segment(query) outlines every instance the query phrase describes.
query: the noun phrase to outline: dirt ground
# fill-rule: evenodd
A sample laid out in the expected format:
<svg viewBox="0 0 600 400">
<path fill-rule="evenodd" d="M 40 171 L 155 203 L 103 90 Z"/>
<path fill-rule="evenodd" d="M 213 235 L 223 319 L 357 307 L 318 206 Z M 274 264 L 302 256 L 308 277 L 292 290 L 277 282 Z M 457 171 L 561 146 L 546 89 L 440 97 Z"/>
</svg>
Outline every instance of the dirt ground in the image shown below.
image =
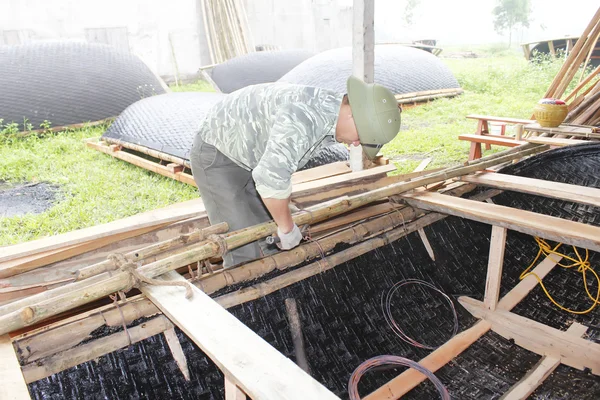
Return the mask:
<svg viewBox="0 0 600 400">
<path fill-rule="evenodd" d="M 37 214 L 43 212 L 51 207 L 56 200 L 59 193 L 59 186 L 42 182 L 13 185 L 0 181 L 0 217 L 9 217 L 23 215 L 30 213 Z"/>
</svg>

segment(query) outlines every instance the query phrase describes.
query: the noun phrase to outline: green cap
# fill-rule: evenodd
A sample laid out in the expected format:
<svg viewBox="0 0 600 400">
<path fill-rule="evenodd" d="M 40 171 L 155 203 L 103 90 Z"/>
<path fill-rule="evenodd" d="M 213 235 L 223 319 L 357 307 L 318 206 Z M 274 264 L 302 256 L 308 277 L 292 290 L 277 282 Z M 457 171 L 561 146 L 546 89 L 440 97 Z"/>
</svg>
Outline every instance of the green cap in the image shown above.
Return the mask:
<svg viewBox="0 0 600 400">
<path fill-rule="evenodd" d="M 359 139 L 363 147 L 363 151 L 371 160 L 375 157 L 383 145 L 392 140 L 398 133 L 400 129 L 400 109 L 393 93 L 383 86 L 376 84 L 368 84 L 354 76 L 350 76 L 347 82 L 347 93 L 354 121 L 357 128 Z"/>
</svg>

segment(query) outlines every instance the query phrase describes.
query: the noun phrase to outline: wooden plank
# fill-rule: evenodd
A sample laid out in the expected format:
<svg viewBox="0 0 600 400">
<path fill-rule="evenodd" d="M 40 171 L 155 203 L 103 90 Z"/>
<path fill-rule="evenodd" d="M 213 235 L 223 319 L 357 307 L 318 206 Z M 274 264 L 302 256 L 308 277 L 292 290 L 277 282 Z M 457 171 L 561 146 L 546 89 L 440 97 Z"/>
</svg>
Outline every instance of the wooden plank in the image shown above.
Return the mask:
<svg viewBox="0 0 600 400">
<path fill-rule="evenodd" d="M 225 390 L 225 400 L 246 400 L 247 398 L 244 392 L 239 388 L 227 377 L 226 376 L 224 380 Z"/>
<path fill-rule="evenodd" d="M 424 171 L 425 169 L 429 164 L 432 160 L 432 158 L 426 158 L 421 161 L 421 162 L 414 170 L 413 172 L 417 172 Z"/>
<path fill-rule="evenodd" d="M 459 301 L 471 314 L 492 324 L 492 330 L 509 340 L 513 339 L 516 344 L 528 350 L 544 356 L 549 356 L 561 359 L 561 363 L 582 370 L 589 367 L 595 375 L 600 375 L 600 344 L 577 337 L 573 337 L 565 332 L 518 315 L 505 310 L 498 309 L 494 311 L 488 310 L 481 301 L 462 296 Z"/>
<path fill-rule="evenodd" d="M 123 161 L 125 161 L 134 165 L 159 174 L 184 183 L 194 186 L 197 186 L 192 175 L 182 172 L 173 173 L 168 167 L 159 164 L 155 162 L 124 151 L 114 151 L 110 147 L 97 142 L 93 139 L 85 142 L 87 146 L 94 149 L 112 156 Z"/>
<path fill-rule="evenodd" d="M 264 400 L 305 399 L 339 399 L 270 345 L 204 293 L 194 286 L 192 299 L 185 299 L 183 288 L 168 286 L 153 286 L 143 285 L 141 290 L 152 301 L 198 345 L 227 376 L 251 398 Z M 168 281 L 186 281 L 178 274 L 172 271 L 159 278 Z"/>
<path fill-rule="evenodd" d="M 509 147 L 516 147 L 523 144 L 526 144 L 527 142 L 523 140 L 519 141 L 509 137 L 501 137 L 489 135 L 468 134 L 458 135 L 459 140 L 472 141 L 470 142 L 484 143 L 492 145 L 499 145 Z"/>
<path fill-rule="evenodd" d="M 460 178 L 463 181 L 496 188 L 537 195 L 591 205 L 596 207 L 600 207 L 600 189 L 556 182 L 503 174 L 483 172 L 472 175 L 467 175 Z"/>
<path fill-rule="evenodd" d="M 346 162 L 341 161 L 301 171 L 295 172 L 292 176 L 292 185 L 296 185 L 301 183 L 308 182 L 333 176 L 340 175 L 352 172 L 350 168 Z"/>
<path fill-rule="evenodd" d="M 501 400 L 526 400 L 556 368 L 560 365 L 561 361 L 559 358 L 547 357 L 543 357 L 521 380 L 511 387 L 511 389 L 501 397 Z M 566 333 L 575 337 L 580 337 L 584 335 L 588 328 L 584 325 L 575 322 L 567 329 Z"/>
<path fill-rule="evenodd" d="M 29 391 L 24 378 L 15 352 L 9 335 L 2 335 L 0 338 L 0 387 L 2 388 L 0 391 L 0 400 L 15 400 L 30 399 Z"/>
<path fill-rule="evenodd" d="M 443 213 L 503 227 L 527 234 L 581 247 L 600 252 L 600 227 L 590 225 L 509 207 L 469 200 L 431 192 L 417 192 L 401 196 L 412 206 L 421 209 Z"/>
<path fill-rule="evenodd" d="M 501 122 L 511 124 L 530 124 L 536 121 L 535 120 L 527 119 L 523 119 L 504 117 L 491 116 L 476 114 L 471 114 L 466 116 L 466 118 L 470 119 L 485 120 L 491 122 Z"/>
<path fill-rule="evenodd" d="M 444 366 L 482 336 L 491 328 L 491 324 L 485 321 L 479 321 L 472 327 L 462 332 L 444 344 L 419 362 L 433 373 Z M 411 369 L 406 371 L 385 384 L 365 398 L 365 400 L 396 400 L 425 380 L 425 376 Z M 538 281 L 532 276 L 527 276 L 502 298 L 498 305 L 498 309 L 510 310 L 526 297 L 529 292 L 538 285 Z M 561 261 L 551 257 L 547 257 L 532 271 L 542 279 Z"/>
<path fill-rule="evenodd" d="M 526 142 L 541 144 L 545 144 L 556 147 L 561 147 L 585 143 L 590 144 L 594 143 L 586 140 L 573 139 L 559 138 L 552 138 L 536 136 L 532 136 L 522 139 Z"/>
<path fill-rule="evenodd" d="M 327 190 L 320 190 L 303 193 L 292 193 L 292 199 L 296 202 L 306 206 L 318 203 L 348 195 L 362 193 L 382 187 L 401 182 L 406 181 L 431 173 L 440 171 L 438 168 L 430 170 L 399 175 L 391 176 L 374 177 L 372 182 L 369 177 L 359 180 L 355 180 L 351 185 L 345 185 L 342 183 L 327 188 Z"/>
<path fill-rule="evenodd" d="M 399 205 L 395 205 L 389 202 L 384 202 L 386 203 L 377 204 L 354 210 L 350 212 L 314 225 L 310 227 L 310 233 L 315 234 L 324 232 L 368 218 L 378 215 L 391 212 L 402 207 Z"/>
<path fill-rule="evenodd" d="M 59 235 L 44 238 L 11 246 L 0 247 L 0 261 L 5 261 L 40 253 L 72 245 L 79 244 L 105 237 L 148 227 L 156 227 L 168 222 L 173 222 L 201 215 L 205 211 L 201 198 L 179 203 L 159 209 L 146 212 L 108 223 L 78 230 Z"/>
<path fill-rule="evenodd" d="M 6 261 L 0 263 L 0 278 L 6 278 L 33 270 L 37 268 L 81 254 L 101 248 L 109 244 L 147 233 L 160 228 L 164 227 L 170 223 L 164 223 L 159 225 L 149 226 L 95 239 L 81 243 L 67 246 L 65 247 Z"/>
<path fill-rule="evenodd" d="M 490 247 L 484 301 L 485 306 L 491 310 L 495 310 L 498 302 L 503 267 L 507 229 L 505 228 L 494 225 L 492 228 L 490 243 Z"/>
<path fill-rule="evenodd" d="M 346 186 L 351 186 L 355 183 L 368 178 L 382 176 L 397 169 L 394 164 L 388 164 L 356 172 L 349 173 L 309 182 L 302 183 L 294 186 L 292 198 L 299 197 L 314 193 L 315 190 L 326 191 L 339 185 Z"/>
</svg>

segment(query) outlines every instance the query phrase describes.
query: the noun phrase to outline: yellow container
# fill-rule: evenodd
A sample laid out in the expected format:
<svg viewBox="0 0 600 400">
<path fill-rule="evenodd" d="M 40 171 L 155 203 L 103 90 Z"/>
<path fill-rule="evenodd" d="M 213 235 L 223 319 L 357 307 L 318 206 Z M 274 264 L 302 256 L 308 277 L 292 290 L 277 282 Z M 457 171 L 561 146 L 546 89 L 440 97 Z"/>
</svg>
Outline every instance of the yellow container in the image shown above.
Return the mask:
<svg viewBox="0 0 600 400">
<path fill-rule="evenodd" d="M 566 104 L 537 104 L 534 109 L 534 116 L 540 126 L 545 127 L 558 127 L 565 119 L 568 113 L 568 109 Z"/>
</svg>

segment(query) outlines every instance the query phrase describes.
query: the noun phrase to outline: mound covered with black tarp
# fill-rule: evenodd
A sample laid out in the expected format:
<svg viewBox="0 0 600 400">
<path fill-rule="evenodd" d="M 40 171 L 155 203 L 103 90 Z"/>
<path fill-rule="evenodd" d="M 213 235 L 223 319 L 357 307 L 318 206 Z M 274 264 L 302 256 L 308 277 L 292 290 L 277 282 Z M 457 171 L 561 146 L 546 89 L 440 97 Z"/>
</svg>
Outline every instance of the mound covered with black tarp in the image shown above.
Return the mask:
<svg viewBox="0 0 600 400">
<path fill-rule="evenodd" d="M 398 281 L 414 278 L 431 282 L 455 300 L 458 296 L 465 295 L 481 300 L 484 293 L 489 252 L 490 225 L 453 217 L 447 218 L 424 228 L 435 253 L 435 262 L 430 258 L 419 236 L 415 233 L 325 272 L 251 302 L 231 308 L 230 312 L 288 357 L 294 360 L 294 350 L 284 303 L 286 298 L 293 297 L 297 302 L 302 323 L 308 362 L 314 377 L 343 399 L 347 398 L 346 386 L 351 373 L 361 362 L 376 355 L 391 354 L 419 360 L 430 352 L 414 347 L 396 337 L 386 324 L 381 307 L 381 297 Z M 223 399 L 223 376 L 216 366 L 182 333 L 178 331 L 189 363 L 191 380 L 187 383 L 178 370 L 162 334 L 150 339 L 30 385 L 32 396 L 37 399 L 64 398 Z M 541 358 L 490 331 L 437 373 L 453 399 L 497 399 L 528 372 Z M 504 173 L 600 188 L 600 144 L 570 147 L 544 153 L 504 169 Z M 414 286 L 392 300 L 392 314 L 411 337 L 423 342 L 441 345 L 452 331 L 453 317 L 445 299 Z M 538 286 L 512 312 L 565 331 L 574 320 L 588 326 L 588 339 L 598 342 L 600 338 L 600 309 L 585 315 L 568 314 L 555 307 Z M 600 399 L 600 377 L 561 364 L 532 395 L 532 399 Z M 600 210 L 595 207 L 508 191 L 492 198 L 495 203 L 600 226 Z M 539 247 L 531 236 L 509 230 L 507 238 L 501 292 L 502 297 L 518 282 L 520 273 L 535 259 Z M 580 310 L 589 307 L 580 272 L 556 267 L 543 281 L 558 302 Z M 359 389 L 364 396 L 398 374 L 400 369 L 372 371 L 361 382 Z M 432 384 L 425 381 L 402 398 L 411 399 L 439 399 Z M 456 303 L 460 330 L 470 327 L 478 321 Z M 600 254 L 590 251 L 590 264 L 596 269 L 600 262 Z M 592 278 L 589 283 L 594 294 L 597 287 Z"/>
<path fill-rule="evenodd" d="M 449 69 L 440 59 L 428 52 L 414 48 L 400 45 L 376 45 L 375 50 L 374 68 L 375 72 L 374 81 L 386 87 L 396 94 L 400 94 L 445 89 L 460 88 L 460 85 Z M 330 50 L 320 53 L 303 62 L 282 77 L 279 81 L 325 88 L 346 94 L 346 80 L 352 73 L 352 47 L 345 47 Z"/>
<path fill-rule="evenodd" d="M 254 52 L 239 56 L 217 65 L 209 72 L 213 80 L 222 92 L 229 93 L 250 85 L 272 82 L 276 81 L 299 64 L 313 55 L 314 53 L 310 51 L 301 49 L 286 49 L 288 50 L 264 51 Z"/>
<path fill-rule="evenodd" d="M 108 45 L 74 42 L 49 42 L 10 46 L 0 46 L 0 117 L 4 124 L 15 122 L 23 128 L 24 120 L 33 125 L 33 129 L 37 129 L 45 121 L 49 121 L 53 127 L 100 120 L 117 116 L 128 106 L 141 99 L 155 95 L 165 93 L 165 85 L 136 55 L 122 52 Z"/>
</svg>

